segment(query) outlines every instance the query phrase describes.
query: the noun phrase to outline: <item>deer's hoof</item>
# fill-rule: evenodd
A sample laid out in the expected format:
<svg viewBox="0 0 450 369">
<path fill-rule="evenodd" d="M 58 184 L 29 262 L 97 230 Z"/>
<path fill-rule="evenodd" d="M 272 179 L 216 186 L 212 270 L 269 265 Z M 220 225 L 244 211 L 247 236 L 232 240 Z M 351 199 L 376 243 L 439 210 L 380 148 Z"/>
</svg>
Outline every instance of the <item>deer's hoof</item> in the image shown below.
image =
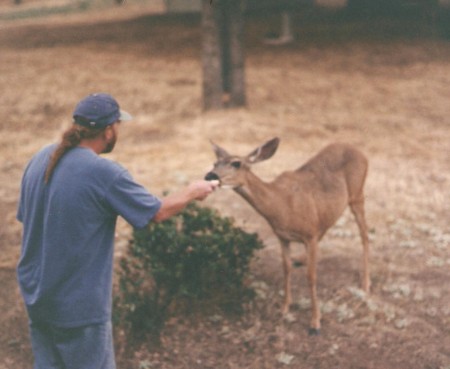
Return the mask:
<svg viewBox="0 0 450 369">
<path fill-rule="evenodd" d="M 320 335 L 320 329 L 316 328 L 309 328 L 309 331 L 308 332 L 309 336 L 316 336 Z"/>
<path fill-rule="evenodd" d="M 281 310 L 282 316 L 287 316 L 285 315 L 289 314 L 290 308 L 291 303 L 287 303 L 285 304 L 284 304 Z"/>
</svg>

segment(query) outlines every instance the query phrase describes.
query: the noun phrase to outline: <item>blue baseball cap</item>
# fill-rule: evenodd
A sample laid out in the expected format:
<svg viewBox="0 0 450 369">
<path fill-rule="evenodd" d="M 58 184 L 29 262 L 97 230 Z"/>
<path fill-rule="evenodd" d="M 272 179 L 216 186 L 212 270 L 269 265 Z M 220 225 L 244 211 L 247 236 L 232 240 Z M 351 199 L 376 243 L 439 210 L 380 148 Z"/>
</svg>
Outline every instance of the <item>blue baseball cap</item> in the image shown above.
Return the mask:
<svg viewBox="0 0 450 369">
<path fill-rule="evenodd" d="M 74 111 L 73 116 L 74 123 L 87 127 L 96 128 L 103 128 L 118 121 L 128 121 L 132 119 L 132 116 L 128 113 L 120 109 L 119 105 L 115 99 L 111 95 L 104 93 L 95 93 L 86 97 L 78 103 Z"/>
</svg>

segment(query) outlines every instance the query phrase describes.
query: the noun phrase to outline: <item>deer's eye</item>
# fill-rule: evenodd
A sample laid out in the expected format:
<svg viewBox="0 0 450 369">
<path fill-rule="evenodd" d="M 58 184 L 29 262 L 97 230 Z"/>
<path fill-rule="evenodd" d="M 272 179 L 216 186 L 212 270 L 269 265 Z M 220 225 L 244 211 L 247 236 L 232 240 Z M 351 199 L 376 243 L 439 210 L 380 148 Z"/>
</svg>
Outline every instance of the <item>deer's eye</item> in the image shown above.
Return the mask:
<svg viewBox="0 0 450 369">
<path fill-rule="evenodd" d="M 241 162 L 239 161 L 234 161 L 230 163 L 233 168 L 238 169 L 241 167 Z"/>
</svg>

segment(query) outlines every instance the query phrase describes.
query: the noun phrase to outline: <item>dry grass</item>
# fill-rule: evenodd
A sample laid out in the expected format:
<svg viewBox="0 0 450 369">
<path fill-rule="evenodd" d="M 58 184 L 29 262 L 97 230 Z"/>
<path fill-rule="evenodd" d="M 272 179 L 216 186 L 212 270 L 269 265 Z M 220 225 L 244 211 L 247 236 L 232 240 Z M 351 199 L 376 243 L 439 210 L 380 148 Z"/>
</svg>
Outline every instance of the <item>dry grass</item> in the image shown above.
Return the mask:
<svg viewBox="0 0 450 369">
<path fill-rule="evenodd" d="M 450 313 L 448 308 L 450 189 L 450 43 L 437 39 L 399 34 L 391 39 L 382 33 L 354 34 L 351 23 L 308 24 L 298 29 L 299 39 L 293 46 L 278 48 L 266 48 L 259 40 L 270 24 L 254 18 L 248 26 L 247 80 L 248 106 L 244 109 L 205 113 L 201 111 L 200 31 L 197 17 L 180 18 L 140 17 L 93 22 L 72 16 L 70 21 L 58 19 L 46 24 L 13 24 L 0 28 L 0 83 L 2 87 L 0 152 L 1 156 L 0 213 L 5 221 L 0 227 L 2 245 L 1 270 L 12 289 L 16 290 L 12 270 L 18 255 L 21 229 L 14 218 L 22 167 L 38 148 L 58 138 L 62 128 L 69 124 L 71 111 L 79 98 L 93 91 L 108 91 L 117 97 L 123 107 L 135 116 L 134 122 L 121 127 L 121 140 L 111 157 L 129 168 L 134 177 L 157 194 L 176 189 L 191 180 L 202 177 L 214 159 L 208 143 L 211 138 L 234 152 L 246 153 L 273 135 L 282 138 L 278 155 L 254 170 L 268 180 L 284 169 L 295 168 L 330 141 L 346 141 L 358 145 L 370 158 L 370 172 L 367 184 L 367 216 L 372 232 L 373 299 L 360 301 L 356 292 L 346 287 L 356 287 L 359 252 L 357 231 L 348 213 L 323 241 L 319 295 L 328 305 L 324 320 L 325 337 L 309 342 L 304 333 L 309 317 L 299 297 L 300 312 L 295 312 L 296 322 L 280 323 L 277 317 L 281 272 L 277 243 L 266 224 L 232 192 L 220 191 L 205 202 L 220 209 L 223 214 L 232 215 L 249 230 L 260 232 L 267 245 L 255 265 L 255 278 L 266 295 L 243 323 L 202 323 L 198 328 L 180 322 L 168 328 L 165 347 L 157 354 L 140 352 L 134 362 L 156 361 L 161 368 L 169 366 L 181 368 L 232 367 L 251 368 L 279 367 L 293 355 L 291 367 L 450 368 L 449 335 Z M 13 295 L 2 296 L 2 324 L 10 328 L 1 338 L 6 347 L 1 354 L 4 368 L 19 367 L 30 358 L 23 312 Z M 120 223 L 118 244 L 122 246 L 129 233 L 128 225 Z M 230 356 L 219 355 L 223 343 L 243 347 L 226 351 Z M 179 341 L 178 336 L 196 337 L 197 347 Z M 220 336 L 213 333 L 229 324 L 234 332 Z M 308 296 L 303 278 L 294 294 Z M 194 356 L 203 357 L 203 365 L 194 360 Z M 323 28 L 334 34 L 335 39 L 324 33 Z M 247 342 L 237 332 L 247 334 Z M 418 353 L 409 359 L 411 349 Z M 358 366 L 357 359 L 368 360 Z"/>
</svg>

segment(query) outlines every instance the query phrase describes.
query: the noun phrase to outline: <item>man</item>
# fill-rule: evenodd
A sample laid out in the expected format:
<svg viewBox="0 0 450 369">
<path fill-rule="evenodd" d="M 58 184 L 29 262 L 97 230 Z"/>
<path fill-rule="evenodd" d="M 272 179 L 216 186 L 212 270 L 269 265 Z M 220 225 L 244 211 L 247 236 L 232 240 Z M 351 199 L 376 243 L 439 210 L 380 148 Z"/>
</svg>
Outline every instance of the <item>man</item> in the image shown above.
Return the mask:
<svg viewBox="0 0 450 369">
<path fill-rule="evenodd" d="M 107 94 L 100 93 L 91 95 L 80 101 L 73 114 L 74 124 L 64 133 L 61 143 L 43 148 L 31 159 L 23 176 L 17 217 L 23 224 L 23 238 L 21 255 L 17 270 L 19 283 L 29 317 L 32 347 L 35 360 L 35 369 L 115 369 L 111 322 L 113 254 L 113 243 L 117 216 L 121 216 L 136 228 L 143 228 L 152 221 L 160 222 L 182 210 L 189 202 L 206 198 L 217 186 L 219 182 L 197 181 L 178 192 L 161 199 L 154 196 L 133 180 L 128 172 L 118 164 L 99 155 L 112 151 L 117 140 L 120 122 L 132 119 L 129 114 L 121 110 L 115 99 Z"/>
</svg>

